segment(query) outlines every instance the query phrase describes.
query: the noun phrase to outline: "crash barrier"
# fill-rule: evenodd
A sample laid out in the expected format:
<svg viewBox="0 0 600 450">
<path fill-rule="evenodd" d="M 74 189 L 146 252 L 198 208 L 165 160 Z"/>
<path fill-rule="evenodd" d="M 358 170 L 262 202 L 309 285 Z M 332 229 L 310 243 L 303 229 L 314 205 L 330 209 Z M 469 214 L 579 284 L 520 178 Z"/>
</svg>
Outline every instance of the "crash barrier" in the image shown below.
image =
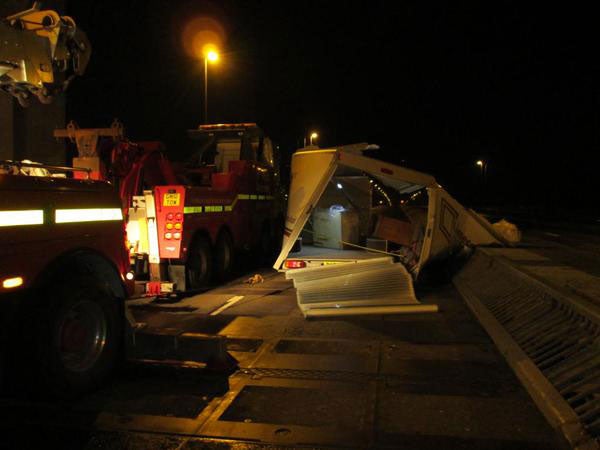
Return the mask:
<svg viewBox="0 0 600 450">
<path fill-rule="evenodd" d="M 382 257 L 366 260 L 362 260 L 311 268 L 293 270 L 286 272 L 286 279 L 293 279 L 297 294 L 298 305 L 305 317 L 349 315 L 437 312 L 437 305 L 423 305 L 416 299 L 411 276 L 403 265 L 394 262 L 392 257 Z"/>
<path fill-rule="evenodd" d="M 453 282 L 472 311 L 478 318 L 509 363 L 551 425 L 564 436 L 573 448 L 599 448 L 600 436 L 600 317 L 594 309 L 568 297 L 518 269 L 501 257 L 494 257 L 483 249 L 478 249 L 462 270 L 454 277 Z"/>
</svg>

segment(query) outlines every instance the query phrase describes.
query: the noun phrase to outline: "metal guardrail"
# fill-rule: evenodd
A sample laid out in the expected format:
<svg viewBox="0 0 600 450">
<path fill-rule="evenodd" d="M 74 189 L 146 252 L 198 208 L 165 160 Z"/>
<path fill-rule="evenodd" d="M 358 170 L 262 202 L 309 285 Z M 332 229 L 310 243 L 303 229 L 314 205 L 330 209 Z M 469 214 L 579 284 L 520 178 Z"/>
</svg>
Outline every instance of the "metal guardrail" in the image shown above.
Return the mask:
<svg viewBox="0 0 600 450">
<path fill-rule="evenodd" d="M 454 280 L 456 286 L 524 384 L 548 420 L 557 428 L 561 430 L 571 445 L 576 448 L 598 448 L 600 443 L 600 323 L 598 317 L 572 303 L 561 294 L 548 287 L 543 290 L 538 281 L 532 279 L 509 264 L 478 251 L 464 269 Z"/>
</svg>

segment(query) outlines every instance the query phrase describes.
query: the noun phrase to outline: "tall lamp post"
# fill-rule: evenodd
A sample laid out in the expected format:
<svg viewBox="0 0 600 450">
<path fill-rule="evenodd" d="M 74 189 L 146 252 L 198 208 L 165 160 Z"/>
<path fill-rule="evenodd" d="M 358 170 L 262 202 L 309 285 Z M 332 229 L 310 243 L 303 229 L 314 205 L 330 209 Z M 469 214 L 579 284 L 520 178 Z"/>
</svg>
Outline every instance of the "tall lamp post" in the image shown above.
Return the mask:
<svg viewBox="0 0 600 450">
<path fill-rule="evenodd" d="M 204 119 L 205 123 L 208 123 L 208 62 L 215 63 L 219 60 L 219 55 L 215 50 L 211 50 L 205 53 L 204 60 Z"/>
<path fill-rule="evenodd" d="M 310 135 L 310 142 L 309 140 L 311 147 L 313 144 L 315 139 L 316 140 L 318 137 L 318 133 L 314 132 L 313 131 Z"/>
<path fill-rule="evenodd" d="M 476 160 L 476 164 L 480 169 L 482 184 L 486 183 L 485 182 L 485 177 L 487 168 L 487 164 L 486 161 L 482 160 L 478 160 L 477 162 Z"/>
</svg>

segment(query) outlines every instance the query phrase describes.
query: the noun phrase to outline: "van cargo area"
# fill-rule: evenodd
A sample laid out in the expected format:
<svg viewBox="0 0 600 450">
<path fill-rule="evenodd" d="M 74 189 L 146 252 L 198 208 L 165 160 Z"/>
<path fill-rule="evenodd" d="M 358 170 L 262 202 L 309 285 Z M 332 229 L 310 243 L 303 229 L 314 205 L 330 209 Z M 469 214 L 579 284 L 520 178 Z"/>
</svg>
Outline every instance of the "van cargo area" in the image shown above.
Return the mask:
<svg viewBox="0 0 600 450">
<path fill-rule="evenodd" d="M 298 303 L 305 316 L 320 315 L 375 314 L 424 311 L 419 309 L 413 286 L 423 268 L 432 261 L 443 259 L 469 245 L 507 244 L 488 221 L 473 211 L 465 208 L 449 195 L 430 175 L 363 156 L 366 144 L 331 149 L 298 151 L 293 155 L 289 198 L 282 250 L 273 268 L 286 272 L 286 277 L 293 280 L 298 293 Z M 345 289 L 332 289 L 339 285 Z"/>
</svg>

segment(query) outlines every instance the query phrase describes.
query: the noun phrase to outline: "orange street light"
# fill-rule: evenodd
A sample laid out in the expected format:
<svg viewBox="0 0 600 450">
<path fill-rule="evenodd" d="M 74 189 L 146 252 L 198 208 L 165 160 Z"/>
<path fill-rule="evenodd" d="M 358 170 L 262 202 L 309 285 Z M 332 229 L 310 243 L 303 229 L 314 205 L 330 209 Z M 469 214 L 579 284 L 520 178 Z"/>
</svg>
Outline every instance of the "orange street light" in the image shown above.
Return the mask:
<svg viewBox="0 0 600 450">
<path fill-rule="evenodd" d="M 219 60 L 219 55 L 216 50 L 210 50 L 205 53 L 204 60 L 204 119 L 205 123 L 208 123 L 208 62 L 215 63 Z"/>
</svg>

